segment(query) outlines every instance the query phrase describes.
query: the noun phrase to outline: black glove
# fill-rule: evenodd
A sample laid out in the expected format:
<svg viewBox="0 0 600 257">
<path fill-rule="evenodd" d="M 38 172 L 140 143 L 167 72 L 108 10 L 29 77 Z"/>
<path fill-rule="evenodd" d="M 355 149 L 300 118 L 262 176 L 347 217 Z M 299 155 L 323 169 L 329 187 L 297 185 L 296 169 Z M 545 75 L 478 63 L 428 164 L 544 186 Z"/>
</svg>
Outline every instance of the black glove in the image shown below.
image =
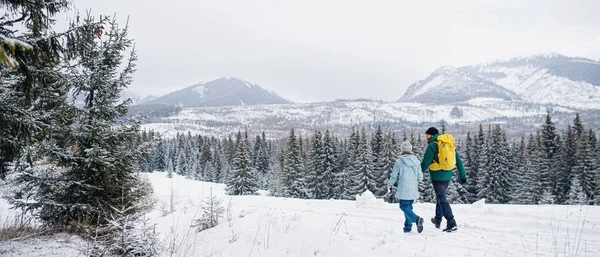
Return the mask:
<svg viewBox="0 0 600 257">
<path fill-rule="evenodd" d="M 460 184 L 464 184 L 468 181 L 467 180 L 466 178 L 462 178 L 459 180 Z"/>
</svg>

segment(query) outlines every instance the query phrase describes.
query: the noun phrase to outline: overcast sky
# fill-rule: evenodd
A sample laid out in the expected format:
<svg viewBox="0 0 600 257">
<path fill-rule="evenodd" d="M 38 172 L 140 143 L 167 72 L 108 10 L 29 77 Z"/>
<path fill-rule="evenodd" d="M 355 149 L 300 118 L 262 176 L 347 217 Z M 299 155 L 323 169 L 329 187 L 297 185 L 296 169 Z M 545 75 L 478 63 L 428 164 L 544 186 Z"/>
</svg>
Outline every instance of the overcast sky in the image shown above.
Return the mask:
<svg viewBox="0 0 600 257">
<path fill-rule="evenodd" d="M 142 94 L 162 94 L 219 77 L 240 77 L 277 92 L 282 96 L 296 102 L 328 101 L 341 98 L 371 98 L 391 101 L 399 99 L 409 85 L 424 78 L 440 66 L 458 66 L 475 64 L 501 58 L 537 53 L 556 52 L 573 56 L 600 58 L 600 0 L 580 1 L 488 1 L 407 1 L 389 0 L 365 1 L 343 0 L 216 0 L 212 1 L 194 0 L 75 0 L 75 8 L 83 13 L 91 8 L 93 14 L 117 14 L 117 18 L 124 23 L 129 15 L 130 35 L 135 41 L 139 57 L 138 68 L 131 89 Z"/>
</svg>

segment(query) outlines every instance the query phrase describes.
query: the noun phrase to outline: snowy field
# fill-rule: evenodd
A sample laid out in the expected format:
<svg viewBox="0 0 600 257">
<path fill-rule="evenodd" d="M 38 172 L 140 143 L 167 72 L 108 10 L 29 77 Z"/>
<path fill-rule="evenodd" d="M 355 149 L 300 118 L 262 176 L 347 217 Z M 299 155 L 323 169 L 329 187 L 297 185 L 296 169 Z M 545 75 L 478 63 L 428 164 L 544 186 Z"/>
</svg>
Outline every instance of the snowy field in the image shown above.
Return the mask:
<svg viewBox="0 0 600 257">
<path fill-rule="evenodd" d="M 367 198 L 354 201 L 288 199 L 263 196 L 224 196 L 224 185 L 193 181 L 180 177 L 169 179 L 164 172 L 149 175 L 155 187 L 155 192 L 159 202 L 156 210 L 151 215 L 163 237 L 166 247 L 177 251 L 177 256 L 377 256 L 598 256 L 600 246 L 600 207 L 584 206 L 526 206 L 477 204 L 473 205 L 453 205 L 460 231 L 452 233 L 446 233 L 434 228 L 431 223 L 426 223 L 424 233 L 402 233 L 403 215 L 396 204 L 389 204 Z M 209 196 L 211 189 L 214 194 L 223 196 L 225 209 L 231 204 L 222 224 L 212 229 L 198 233 L 189 225 L 202 214 L 200 199 Z M 435 204 L 415 204 L 415 212 L 428 220 L 434 213 Z M 175 212 L 164 216 L 164 210 L 168 208 L 172 194 L 175 198 Z M 164 256 L 170 255 L 167 248 Z"/>
<path fill-rule="evenodd" d="M 365 196 L 356 201 L 286 199 L 264 196 L 228 196 L 224 194 L 224 185 L 194 181 L 177 176 L 171 179 L 164 173 L 147 174 L 153 184 L 157 203 L 155 209 L 148 217 L 155 224 L 163 245 L 162 256 L 171 256 L 365 256 L 598 256 L 600 249 L 600 207 L 592 206 L 538 206 L 488 205 L 480 202 L 472 205 L 453 205 L 459 228 L 458 232 L 446 233 L 434 228 L 429 221 L 434 212 L 435 204 L 416 204 L 414 208 L 416 213 L 426 218 L 425 229 L 421 235 L 414 231 L 408 234 L 402 233 L 403 215 L 396 204 L 388 204 Z M 79 256 L 86 243 L 66 235 L 52 237 L 21 240 L 14 242 L 0 242 L 0 255 L 11 256 Z M 202 214 L 202 199 L 209 196 L 211 192 L 223 199 L 225 211 L 221 224 L 214 228 L 200 232 L 191 226 Z M 0 223 L 17 214 L 9 210 L 4 201 L 0 206 Z"/>
</svg>

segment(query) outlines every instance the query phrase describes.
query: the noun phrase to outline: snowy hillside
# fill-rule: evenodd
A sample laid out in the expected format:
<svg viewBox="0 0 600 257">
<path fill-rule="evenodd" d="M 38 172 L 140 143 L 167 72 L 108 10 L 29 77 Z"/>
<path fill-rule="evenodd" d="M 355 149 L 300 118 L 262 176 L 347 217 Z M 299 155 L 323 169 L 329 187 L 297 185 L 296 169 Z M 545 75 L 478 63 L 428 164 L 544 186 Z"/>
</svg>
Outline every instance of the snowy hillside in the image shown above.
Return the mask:
<svg viewBox="0 0 600 257">
<path fill-rule="evenodd" d="M 215 80 L 196 84 L 181 90 L 173 92 L 150 101 L 144 102 L 140 104 L 157 104 L 172 105 L 184 107 L 203 107 L 253 105 L 264 104 L 287 104 L 291 102 L 279 96 L 275 93 L 264 89 L 258 85 L 249 82 L 239 78 L 220 78 Z"/>
<path fill-rule="evenodd" d="M 574 58 L 556 54 L 537 55 L 521 58 L 513 58 L 475 66 L 468 66 L 457 68 L 444 67 L 433 72 L 429 77 L 410 86 L 400 101 L 435 103 L 457 103 L 480 97 L 492 97 L 507 100 L 522 100 L 530 103 L 559 105 L 582 109 L 600 109 L 600 62 L 583 58 Z"/>
<path fill-rule="evenodd" d="M 500 118 L 531 117 L 545 114 L 546 107 L 516 101 L 512 102 L 500 101 L 494 98 L 475 98 L 465 103 L 443 105 L 412 103 L 364 102 L 336 102 L 282 105 L 237 106 L 213 108 L 184 108 L 181 113 L 157 123 L 144 124 L 142 129 L 151 129 L 169 136 L 189 131 L 206 135 L 225 136 L 238 130 L 265 131 L 269 136 L 282 137 L 287 134 L 292 125 L 302 133 L 312 132 L 316 128 L 334 128 L 341 133 L 358 124 L 372 122 L 411 122 L 416 123 L 423 122 L 434 123 L 443 120 L 450 123 L 461 123 L 480 122 L 492 119 Z M 556 107 L 554 111 L 574 112 L 573 109 Z"/>
</svg>

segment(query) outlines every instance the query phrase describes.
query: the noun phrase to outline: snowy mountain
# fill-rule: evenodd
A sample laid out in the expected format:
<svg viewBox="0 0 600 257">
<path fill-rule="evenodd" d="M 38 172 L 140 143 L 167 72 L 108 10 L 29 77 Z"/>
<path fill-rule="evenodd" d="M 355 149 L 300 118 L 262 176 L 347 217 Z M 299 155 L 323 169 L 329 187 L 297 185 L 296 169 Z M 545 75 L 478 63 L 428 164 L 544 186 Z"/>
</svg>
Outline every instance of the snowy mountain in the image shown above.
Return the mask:
<svg viewBox="0 0 600 257">
<path fill-rule="evenodd" d="M 502 60 L 490 63 L 456 68 L 444 67 L 435 71 L 428 77 L 411 85 L 404 95 L 399 101 L 404 102 L 436 103 L 441 104 L 461 103 L 478 98 L 493 98 L 511 101 L 521 101 L 538 104 L 550 104 L 582 109 L 600 109 L 600 62 L 584 58 L 569 57 L 558 54 L 548 54 Z"/>
<path fill-rule="evenodd" d="M 228 106 L 253 105 L 270 104 L 288 104 L 292 102 L 277 95 L 276 93 L 268 91 L 258 85 L 250 83 L 240 78 L 220 78 L 212 81 L 199 83 L 183 89 L 168 94 L 150 101 L 144 102 L 141 104 L 155 104 L 174 105 L 184 107 L 205 107 Z"/>
</svg>

